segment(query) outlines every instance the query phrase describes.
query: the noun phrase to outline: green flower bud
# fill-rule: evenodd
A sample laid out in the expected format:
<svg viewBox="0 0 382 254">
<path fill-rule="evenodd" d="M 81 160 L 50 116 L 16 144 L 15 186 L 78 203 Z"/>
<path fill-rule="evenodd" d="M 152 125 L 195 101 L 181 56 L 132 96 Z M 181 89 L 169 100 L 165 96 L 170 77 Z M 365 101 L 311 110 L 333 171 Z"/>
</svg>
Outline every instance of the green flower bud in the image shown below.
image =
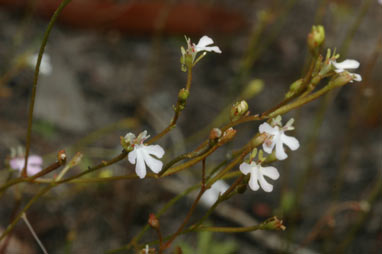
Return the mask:
<svg viewBox="0 0 382 254">
<path fill-rule="evenodd" d="M 307 40 L 308 45 L 311 51 L 316 52 L 323 43 L 325 39 L 325 34 L 324 27 L 320 25 L 316 26 L 313 26 L 311 31 L 308 35 Z"/>
<path fill-rule="evenodd" d="M 178 100 L 181 102 L 185 102 L 187 99 L 189 95 L 189 91 L 184 88 L 183 88 L 179 91 L 178 96 Z"/>
<path fill-rule="evenodd" d="M 264 222 L 263 221 L 264 227 L 264 229 L 273 230 L 283 230 L 283 231 L 287 228 L 283 225 L 283 221 L 279 219 L 275 216 L 269 219 Z"/>
<path fill-rule="evenodd" d="M 250 81 L 248 85 L 244 90 L 242 93 L 243 98 L 245 99 L 249 99 L 256 95 L 262 91 L 264 86 L 264 82 L 260 79 L 255 79 L 251 81 Z"/>
<path fill-rule="evenodd" d="M 293 96 L 297 91 L 299 91 L 303 83 L 303 79 L 300 79 L 296 81 L 290 85 L 289 90 L 285 96 L 285 98 L 289 98 Z"/>
</svg>

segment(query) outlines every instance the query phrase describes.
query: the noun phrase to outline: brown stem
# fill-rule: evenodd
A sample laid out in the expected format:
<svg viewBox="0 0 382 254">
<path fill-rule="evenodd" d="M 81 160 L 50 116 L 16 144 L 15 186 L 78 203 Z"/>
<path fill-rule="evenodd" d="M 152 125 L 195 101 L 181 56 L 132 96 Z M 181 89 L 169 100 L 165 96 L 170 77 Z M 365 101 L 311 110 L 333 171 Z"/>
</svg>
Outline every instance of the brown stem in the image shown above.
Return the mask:
<svg viewBox="0 0 382 254">
<path fill-rule="evenodd" d="M 59 184 L 71 181 L 72 180 L 80 177 L 89 173 L 105 167 L 109 166 L 118 162 L 124 159 L 128 154 L 129 153 L 125 150 L 123 150 L 119 155 L 107 161 L 103 161 L 100 163 L 92 167 L 89 167 L 88 170 L 85 171 L 73 176 L 56 182 L 56 184 Z"/>
<path fill-rule="evenodd" d="M 183 222 L 178 229 L 170 238 L 165 244 L 163 244 L 161 248 L 164 250 L 165 249 L 169 248 L 171 244 L 176 238 L 183 230 L 186 225 L 190 219 L 193 213 L 196 208 L 199 201 L 201 197 L 204 193 L 206 189 L 204 188 L 206 187 L 201 186 L 201 188 L 196 199 L 194 201 L 188 213 Z"/>
</svg>

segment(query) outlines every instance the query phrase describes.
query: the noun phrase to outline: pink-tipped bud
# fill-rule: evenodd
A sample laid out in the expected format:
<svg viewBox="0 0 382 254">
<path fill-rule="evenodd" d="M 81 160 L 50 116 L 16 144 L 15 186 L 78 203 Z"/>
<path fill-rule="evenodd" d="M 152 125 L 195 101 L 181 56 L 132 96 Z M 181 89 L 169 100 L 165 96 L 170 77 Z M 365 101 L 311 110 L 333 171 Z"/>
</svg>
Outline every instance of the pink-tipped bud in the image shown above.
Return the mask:
<svg viewBox="0 0 382 254">
<path fill-rule="evenodd" d="M 155 229 L 159 229 L 159 221 L 155 215 L 156 214 L 151 213 L 149 216 L 148 224 L 153 228 Z"/>
</svg>

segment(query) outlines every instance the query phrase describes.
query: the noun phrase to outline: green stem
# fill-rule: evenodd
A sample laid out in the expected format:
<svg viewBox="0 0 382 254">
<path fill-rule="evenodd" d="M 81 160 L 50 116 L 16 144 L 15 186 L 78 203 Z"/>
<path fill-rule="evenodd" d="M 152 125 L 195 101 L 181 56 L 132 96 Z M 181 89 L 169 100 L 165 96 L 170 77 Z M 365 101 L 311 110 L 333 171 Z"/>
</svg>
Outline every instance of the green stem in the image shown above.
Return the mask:
<svg viewBox="0 0 382 254">
<path fill-rule="evenodd" d="M 26 140 L 25 157 L 24 167 L 21 174 L 23 177 L 27 177 L 27 166 L 30 149 L 32 125 L 33 121 L 33 116 L 35 100 L 37 90 L 37 86 L 39 74 L 40 66 L 44 51 L 51 31 L 55 22 L 60 14 L 66 6 L 68 4 L 72 1 L 70 0 L 63 0 L 58 7 L 51 18 L 47 28 L 44 34 L 41 46 L 39 52 L 36 65 L 34 76 L 32 92 L 29 106 L 28 119 L 28 123 Z"/>
<path fill-rule="evenodd" d="M 149 140 L 148 140 L 147 144 L 151 144 L 155 142 L 161 138 L 174 128 L 176 124 L 179 117 L 180 113 L 183 109 L 182 109 L 180 104 L 179 97 L 176 105 L 174 109 L 175 110 L 174 115 L 169 125 L 161 132 Z M 192 80 L 192 67 L 189 67 L 188 69 L 188 73 L 186 86 L 186 90 L 189 91 L 191 86 Z"/>
<path fill-rule="evenodd" d="M 330 83 L 320 90 L 314 93 L 298 99 L 296 101 L 281 107 L 268 115 L 269 118 L 276 117 L 277 115 L 281 115 L 312 101 L 323 95 L 333 89 L 334 87 Z"/>
</svg>

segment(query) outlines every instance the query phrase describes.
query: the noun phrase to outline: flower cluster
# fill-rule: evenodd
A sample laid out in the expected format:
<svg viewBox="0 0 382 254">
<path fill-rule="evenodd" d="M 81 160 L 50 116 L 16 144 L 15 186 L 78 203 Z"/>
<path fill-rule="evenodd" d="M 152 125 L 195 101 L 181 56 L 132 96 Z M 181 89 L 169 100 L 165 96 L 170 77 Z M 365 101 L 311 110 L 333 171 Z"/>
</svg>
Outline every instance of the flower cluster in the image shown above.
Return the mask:
<svg viewBox="0 0 382 254">
<path fill-rule="evenodd" d="M 146 164 L 154 173 L 158 173 L 162 170 L 163 164 L 160 160 L 156 158 L 162 158 L 165 153 L 163 149 L 160 145 L 145 145 L 143 142 L 150 137 L 146 130 L 142 132 L 137 137 L 132 133 L 127 133 L 123 139 L 122 137 L 122 143 L 127 144 L 123 147 L 129 151 L 130 151 L 128 155 L 128 159 L 131 164 L 136 164 L 136 173 L 142 180 L 146 175 Z"/>
<path fill-rule="evenodd" d="M 266 136 L 263 145 L 263 150 L 267 153 L 271 154 L 275 149 L 275 155 L 278 160 L 285 160 L 288 156 L 284 149 L 284 144 L 292 150 L 298 149 L 300 145 L 297 139 L 286 135 L 285 131 L 293 130 L 294 128 L 292 125 L 294 120 L 290 119 L 283 127 L 281 121 L 281 115 L 271 120 L 271 124 L 265 122 L 259 126 L 259 132 Z M 261 187 L 264 191 L 269 192 L 273 191 L 273 186 L 267 182 L 264 176 L 268 177 L 276 181 L 280 177 L 278 170 L 274 167 L 262 167 L 261 163 L 262 164 L 265 160 L 262 155 L 262 151 L 260 151 L 259 156 L 259 160 L 257 163 L 253 161 L 252 162 L 253 158 L 250 159 L 249 163 L 243 162 L 240 166 L 240 171 L 245 175 L 250 174 L 249 186 L 252 190 L 257 191 Z M 250 157 L 255 157 L 254 155 Z"/>
</svg>

